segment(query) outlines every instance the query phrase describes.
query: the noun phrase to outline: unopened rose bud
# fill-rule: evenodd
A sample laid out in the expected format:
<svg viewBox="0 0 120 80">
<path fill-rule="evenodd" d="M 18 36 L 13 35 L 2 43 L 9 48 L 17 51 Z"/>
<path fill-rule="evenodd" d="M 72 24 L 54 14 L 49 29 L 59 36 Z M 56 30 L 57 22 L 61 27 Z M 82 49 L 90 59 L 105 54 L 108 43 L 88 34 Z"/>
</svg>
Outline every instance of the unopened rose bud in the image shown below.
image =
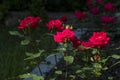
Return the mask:
<svg viewBox="0 0 120 80">
<path fill-rule="evenodd" d="M 72 30 L 74 28 L 72 26 L 66 25 L 66 29 L 68 29 Z"/>
<path fill-rule="evenodd" d="M 68 25 L 66 25 L 66 29 L 70 29 L 70 26 Z"/>
<path fill-rule="evenodd" d="M 97 60 L 101 57 L 98 55 L 94 55 L 93 58 L 95 60 Z"/>
</svg>

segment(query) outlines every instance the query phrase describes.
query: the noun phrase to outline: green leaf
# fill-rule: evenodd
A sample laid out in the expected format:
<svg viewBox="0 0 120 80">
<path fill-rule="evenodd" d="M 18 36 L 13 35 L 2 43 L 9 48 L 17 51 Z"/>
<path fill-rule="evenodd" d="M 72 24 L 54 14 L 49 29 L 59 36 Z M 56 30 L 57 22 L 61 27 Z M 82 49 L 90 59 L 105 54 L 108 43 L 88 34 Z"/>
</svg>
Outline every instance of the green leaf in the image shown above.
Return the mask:
<svg viewBox="0 0 120 80">
<path fill-rule="evenodd" d="M 85 71 L 87 70 L 88 71 L 92 70 L 94 68 L 88 67 L 83 67 L 82 70 Z"/>
<path fill-rule="evenodd" d="M 66 48 L 57 48 L 59 49 L 54 49 L 57 51 L 66 51 Z"/>
<path fill-rule="evenodd" d="M 28 60 L 37 58 L 41 56 L 41 54 L 45 51 L 43 50 L 39 50 L 39 52 L 35 54 L 30 53 L 26 53 L 29 57 L 23 60 Z"/>
<path fill-rule="evenodd" d="M 29 74 L 25 74 L 18 76 L 21 78 L 33 78 L 33 80 L 43 80 L 45 79 L 41 76 L 36 76 L 38 75 L 27 73 Z"/>
<path fill-rule="evenodd" d="M 17 31 L 9 31 L 9 34 L 14 36 L 25 37 Z"/>
<path fill-rule="evenodd" d="M 32 53 L 26 52 L 25 54 L 28 56 L 32 56 L 34 54 Z"/>
<path fill-rule="evenodd" d="M 114 55 L 116 54 L 112 55 L 112 58 L 119 59 L 120 59 L 120 55 Z"/>
<path fill-rule="evenodd" d="M 95 63 L 93 64 L 94 68 L 101 69 L 102 69 L 102 68 L 101 64 L 97 63 Z"/>
<path fill-rule="evenodd" d="M 108 77 L 108 80 L 113 80 L 113 77 Z"/>
<path fill-rule="evenodd" d="M 62 74 L 62 71 L 55 71 L 55 74 L 59 74 L 58 75 Z"/>
<path fill-rule="evenodd" d="M 26 39 L 21 41 L 21 45 L 27 45 L 31 42 L 30 41 L 29 39 Z"/>
<path fill-rule="evenodd" d="M 21 75 L 18 77 L 23 78 L 32 78 L 32 75 L 29 73 Z"/>
<path fill-rule="evenodd" d="M 90 60 L 93 61 L 95 60 L 91 57 Z"/>
<path fill-rule="evenodd" d="M 76 76 L 75 75 L 70 75 L 69 77 L 73 79 L 71 80 L 75 80 Z"/>
<path fill-rule="evenodd" d="M 98 51 L 97 49 L 93 49 L 92 54 L 96 54 Z"/>
<path fill-rule="evenodd" d="M 56 77 L 52 78 L 49 79 L 51 80 L 56 80 Z"/>
<path fill-rule="evenodd" d="M 64 59 L 67 63 L 68 64 L 72 64 L 74 60 L 74 57 L 72 56 L 65 56 Z"/>
<path fill-rule="evenodd" d="M 106 67 L 102 68 L 102 70 L 107 70 L 108 68 L 109 67 Z"/>
<path fill-rule="evenodd" d="M 83 71 L 81 70 L 77 70 L 76 73 L 81 73 Z"/>
</svg>

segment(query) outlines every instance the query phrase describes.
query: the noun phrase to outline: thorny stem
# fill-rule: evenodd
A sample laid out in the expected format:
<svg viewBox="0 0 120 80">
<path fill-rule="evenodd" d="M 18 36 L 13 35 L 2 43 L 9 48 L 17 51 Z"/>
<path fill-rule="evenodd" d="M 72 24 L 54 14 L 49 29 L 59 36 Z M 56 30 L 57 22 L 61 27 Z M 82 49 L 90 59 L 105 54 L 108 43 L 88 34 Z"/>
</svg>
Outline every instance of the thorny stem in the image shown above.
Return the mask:
<svg viewBox="0 0 120 80">
<path fill-rule="evenodd" d="M 120 63 L 120 61 L 117 62 L 110 66 L 110 68 L 111 68 L 116 65 Z"/>
<path fill-rule="evenodd" d="M 67 61 L 65 64 L 66 73 L 65 71 L 65 80 L 67 80 L 68 75 L 67 70 L 68 66 L 67 68 Z M 67 53 L 65 51 L 65 56 L 67 56 Z"/>
<path fill-rule="evenodd" d="M 30 26 L 28 26 L 28 30 L 30 41 L 32 37 L 31 33 L 31 29 Z"/>
</svg>

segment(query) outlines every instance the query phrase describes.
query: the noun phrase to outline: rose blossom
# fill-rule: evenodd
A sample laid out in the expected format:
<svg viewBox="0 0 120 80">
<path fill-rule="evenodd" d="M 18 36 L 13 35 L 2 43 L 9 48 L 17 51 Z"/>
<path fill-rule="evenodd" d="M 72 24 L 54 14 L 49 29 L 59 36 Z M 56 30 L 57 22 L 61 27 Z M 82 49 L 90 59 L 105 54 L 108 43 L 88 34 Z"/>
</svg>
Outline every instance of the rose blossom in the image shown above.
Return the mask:
<svg viewBox="0 0 120 80">
<path fill-rule="evenodd" d="M 90 9 L 90 12 L 95 15 L 99 14 L 100 13 L 100 9 L 98 7 L 94 7 Z"/>
<path fill-rule="evenodd" d="M 104 5 L 104 9 L 111 12 L 114 12 L 116 9 L 113 4 L 114 3 L 109 2 Z"/>
<path fill-rule="evenodd" d="M 97 4 L 101 4 L 103 0 L 97 0 L 96 2 Z"/>
<path fill-rule="evenodd" d="M 63 30 L 64 29 L 63 24 L 60 20 L 50 20 L 46 25 L 50 31 L 51 30 L 54 29 L 59 30 Z"/>
<path fill-rule="evenodd" d="M 93 58 L 95 60 L 97 60 L 101 57 L 98 55 L 94 55 Z"/>
<path fill-rule="evenodd" d="M 33 28 L 37 27 L 40 20 L 40 17 L 29 16 L 25 18 L 26 19 L 21 20 L 19 25 L 18 28 L 21 29 L 28 28 L 28 26 L 32 27 Z"/>
<path fill-rule="evenodd" d="M 80 45 L 81 44 L 80 39 L 78 39 L 75 35 L 71 40 L 72 44 L 74 48 L 78 48 Z"/>
<path fill-rule="evenodd" d="M 103 47 L 109 43 L 110 38 L 108 37 L 106 32 L 94 32 L 92 36 L 90 37 L 89 41 L 93 44 L 99 48 Z"/>
<path fill-rule="evenodd" d="M 54 35 L 54 38 L 55 42 L 59 43 L 63 42 L 61 43 L 71 41 L 72 37 L 73 39 L 75 35 L 74 32 L 75 31 L 73 31 L 68 28 L 66 29 L 61 32 L 56 32 L 58 33 Z"/>
<path fill-rule="evenodd" d="M 68 21 L 67 20 L 67 17 L 66 16 L 62 16 L 61 18 L 60 16 L 60 20 L 64 22 Z"/>
<path fill-rule="evenodd" d="M 105 16 L 107 15 L 103 16 L 102 15 L 101 22 L 104 23 L 111 23 L 115 22 L 115 18 L 111 16 Z"/>
<path fill-rule="evenodd" d="M 89 16 L 87 14 L 80 11 L 75 11 L 74 15 L 79 19 L 85 19 Z"/>
<path fill-rule="evenodd" d="M 86 1 L 87 6 L 89 6 L 93 4 L 92 1 L 93 0 L 87 0 L 87 3 Z"/>
<path fill-rule="evenodd" d="M 92 48 L 95 46 L 90 42 L 89 41 L 85 42 L 83 41 L 81 44 L 82 46 Z"/>
</svg>

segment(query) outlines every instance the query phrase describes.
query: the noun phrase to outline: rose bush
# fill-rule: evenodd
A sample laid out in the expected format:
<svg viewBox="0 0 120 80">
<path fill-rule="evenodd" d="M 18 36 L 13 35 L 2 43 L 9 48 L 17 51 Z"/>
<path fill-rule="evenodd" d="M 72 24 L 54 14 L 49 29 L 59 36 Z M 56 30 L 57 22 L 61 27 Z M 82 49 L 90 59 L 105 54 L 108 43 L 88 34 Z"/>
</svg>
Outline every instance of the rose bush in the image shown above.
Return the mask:
<svg viewBox="0 0 120 80">
<path fill-rule="evenodd" d="M 40 76 L 39 76 L 32 74 L 26 74 L 20 75 L 20 78 L 32 78 L 35 80 L 79 80 L 99 80 L 103 79 L 104 74 L 105 76 L 104 72 L 110 69 L 120 63 L 120 61 L 116 62 L 112 64 L 108 65 L 108 62 L 113 59 L 117 59 L 116 60 L 120 59 L 120 56 L 116 54 L 109 54 L 106 49 L 109 44 L 111 40 L 110 35 L 109 37 L 109 32 L 101 31 L 94 31 L 87 40 L 82 39 L 82 37 L 80 38 L 77 37 L 72 26 L 64 24 L 65 20 L 66 22 L 66 17 L 62 17 L 62 18 L 54 20 L 51 20 L 46 23 L 46 27 L 48 28 L 49 32 L 49 34 L 42 34 L 45 36 L 41 36 L 44 38 L 46 36 L 51 36 L 55 43 L 53 43 L 58 45 L 57 49 L 55 49 L 52 51 L 56 54 L 51 54 L 54 55 L 55 56 L 56 62 L 56 66 L 52 67 L 54 71 L 49 72 L 50 77 L 44 77 L 42 73 L 42 68 L 39 67 L 39 63 L 41 62 L 41 56 L 45 54 L 46 50 L 40 50 L 39 47 L 35 47 L 38 49 L 38 53 L 34 54 L 30 53 L 27 53 L 28 58 L 24 59 L 26 60 L 30 60 L 37 61 L 40 59 L 40 61 L 37 65 L 38 68 L 40 73 Z M 10 32 L 10 34 L 15 35 L 21 36 L 25 38 L 26 39 L 21 42 L 23 46 L 24 45 L 29 46 L 30 43 L 32 43 L 32 45 L 36 45 L 40 43 L 38 42 L 40 41 L 33 39 L 31 30 L 36 30 L 32 28 L 37 28 L 39 22 L 42 21 L 40 17 L 36 17 L 30 16 L 31 17 L 27 17 L 23 20 L 21 20 L 19 25 L 18 28 L 19 29 L 24 31 L 23 33 L 27 33 L 28 35 L 23 34 L 23 35 L 18 32 Z M 104 25 L 106 26 L 111 23 L 113 23 L 115 22 L 115 18 L 111 16 L 106 15 L 98 17 L 99 23 L 103 25 L 101 25 L 98 26 L 102 26 Z M 74 15 L 75 15 L 77 19 L 83 21 L 83 22 L 88 21 L 87 19 L 89 18 L 89 14 L 82 11 L 75 11 Z M 104 7 L 105 10 L 110 12 L 114 12 L 115 11 L 115 7 L 110 3 L 106 3 Z M 93 7 L 89 10 L 94 16 L 98 16 L 101 12 L 99 8 L 100 7 Z M 94 5 L 94 3 L 100 4 L 102 4 L 103 0 L 97 0 L 94 2 L 92 1 L 94 0 L 87 0 L 87 3 L 86 3 L 90 8 L 90 5 Z M 58 63 L 56 58 L 57 58 L 59 52 L 61 52 L 62 57 L 63 57 L 61 61 L 60 62 L 61 64 Z M 104 77 L 107 78 L 109 78 L 109 76 Z M 29 30 L 28 31 L 24 30 L 25 29 Z M 50 54 L 49 54 L 50 57 L 52 55 Z M 83 26 L 81 25 L 80 25 L 81 27 Z M 46 56 L 47 58 L 48 56 L 48 55 Z"/>
</svg>

